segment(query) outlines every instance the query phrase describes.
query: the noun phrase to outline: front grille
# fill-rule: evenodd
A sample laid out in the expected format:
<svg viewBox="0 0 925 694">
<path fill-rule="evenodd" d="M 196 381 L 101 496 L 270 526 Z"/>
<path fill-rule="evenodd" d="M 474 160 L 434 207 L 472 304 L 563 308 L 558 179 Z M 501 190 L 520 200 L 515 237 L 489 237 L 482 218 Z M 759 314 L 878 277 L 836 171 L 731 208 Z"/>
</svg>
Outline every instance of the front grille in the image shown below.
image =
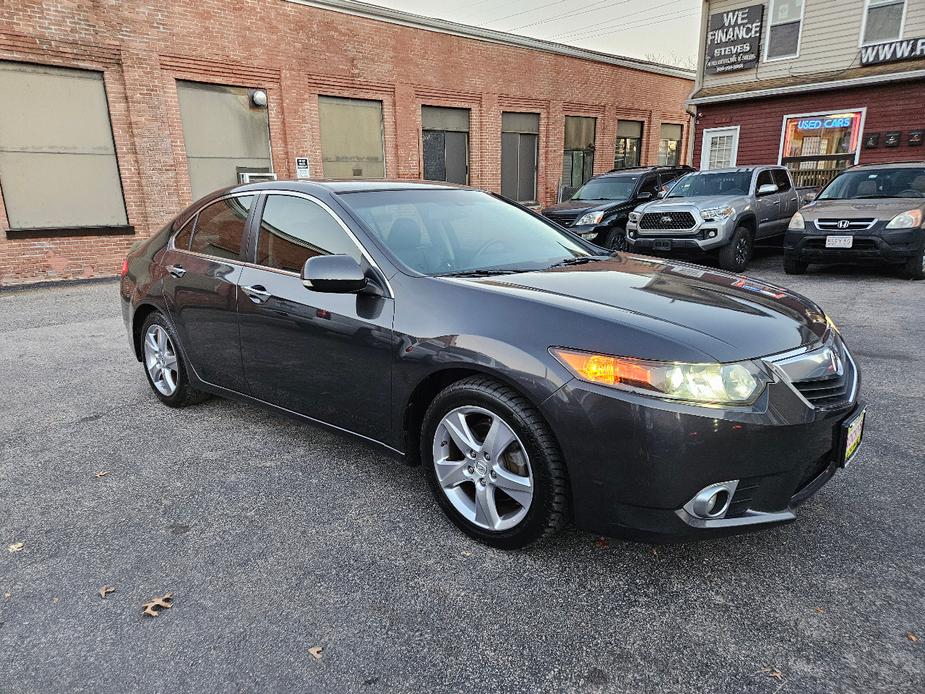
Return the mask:
<svg viewBox="0 0 925 694">
<path fill-rule="evenodd" d="M 552 213 L 548 213 L 545 215 L 549 219 L 564 227 L 571 227 L 577 219 L 577 216 L 566 216 L 559 214 Z"/>
<path fill-rule="evenodd" d="M 793 384 L 806 400 L 818 409 L 833 409 L 850 404 L 855 375 L 853 363 L 849 359 L 845 359 L 843 372 L 826 378 L 794 382 Z"/>
<path fill-rule="evenodd" d="M 688 212 L 659 212 L 654 213 L 644 213 L 640 221 L 640 229 L 662 229 L 681 230 L 692 229 L 695 225 L 695 220 L 692 214 Z"/>
<path fill-rule="evenodd" d="M 876 222 L 876 218 L 856 218 L 850 219 L 826 218 L 824 219 L 820 218 L 815 221 L 815 224 L 818 229 L 828 231 L 852 231 L 867 230 L 873 227 Z"/>
</svg>

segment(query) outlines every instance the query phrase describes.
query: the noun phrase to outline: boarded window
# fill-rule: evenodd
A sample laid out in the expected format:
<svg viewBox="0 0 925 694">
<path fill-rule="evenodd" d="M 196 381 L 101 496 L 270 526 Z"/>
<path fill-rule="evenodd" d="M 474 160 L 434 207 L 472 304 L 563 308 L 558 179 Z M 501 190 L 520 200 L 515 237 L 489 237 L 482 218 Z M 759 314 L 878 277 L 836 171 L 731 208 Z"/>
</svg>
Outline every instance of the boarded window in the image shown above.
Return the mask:
<svg viewBox="0 0 925 694">
<path fill-rule="evenodd" d="M 127 224 L 127 219 L 102 74 L 95 72 L 0 62 L 0 94 L 4 95 L 0 116 L 0 184 L 11 228 L 43 228 L 93 226 L 119 226 Z"/>
<path fill-rule="evenodd" d="M 587 117 L 565 116 L 563 171 L 562 185 L 567 188 L 577 188 L 593 176 L 595 138 L 596 134 L 596 118 Z"/>
<path fill-rule="evenodd" d="M 536 174 L 538 150 L 539 115 L 534 113 L 502 113 L 502 180 L 501 189 L 502 195 L 520 202 L 536 202 Z"/>
<path fill-rule="evenodd" d="M 349 178 L 354 177 L 381 178 L 385 176 L 382 101 L 363 100 L 321 96 L 319 102 L 320 130 L 324 177 Z"/>
<path fill-rule="evenodd" d="M 468 139 L 470 112 L 465 109 L 422 106 L 422 141 L 424 160 L 424 178 L 428 180 L 443 181 L 464 184 L 468 182 Z"/>
<path fill-rule="evenodd" d="M 683 128 L 680 124 L 670 124 L 666 123 L 661 125 L 658 155 L 658 165 L 663 166 L 673 166 L 678 164 L 680 160 L 680 150 Z"/>
<path fill-rule="evenodd" d="M 638 167 L 640 163 L 640 157 L 643 127 L 643 122 L 637 121 L 620 120 L 617 127 L 614 163 L 614 168 L 623 168 Z"/>
<path fill-rule="evenodd" d="M 197 199 L 217 189 L 238 183 L 238 173 L 243 171 L 272 172 L 267 108 L 254 105 L 251 97 L 252 89 L 178 81 L 177 87 L 189 172 L 192 197 Z"/>
</svg>

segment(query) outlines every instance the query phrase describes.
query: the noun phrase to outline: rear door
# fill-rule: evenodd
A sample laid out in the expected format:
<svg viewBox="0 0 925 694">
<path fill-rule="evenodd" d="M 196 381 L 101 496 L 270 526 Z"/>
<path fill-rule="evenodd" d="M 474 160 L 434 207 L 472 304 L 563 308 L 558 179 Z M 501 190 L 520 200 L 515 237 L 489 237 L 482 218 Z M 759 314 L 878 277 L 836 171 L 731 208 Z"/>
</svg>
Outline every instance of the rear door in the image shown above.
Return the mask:
<svg viewBox="0 0 925 694">
<path fill-rule="evenodd" d="M 237 314 L 238 285 L 243 267 L 242 258 L 247 220 L 255 199 L 255 195 L 229 195 L 205 206 L 186 224 L 169 245 L 161 260 L 167 271 L 163 284 L 166 303 L 188 361 L 202 380 L 226 388 L 242 392 L 246 390 L 241 358 Z"/>
<path fill-rule="evenodd" d="M 781 204 L 780 195 L 776 193 L 759 196 L 758 191 L 762 185 L 771 184 L 776 185 L 770 170 L 765 169 L 758 173 L 755 185 L 756 206 L 758 219 L 758 229 L 756 237 L 761 238 L 775 235 L 779 226 L 781 214 L 780 208 Z"/>
<path fill-rule="evenodd" d="M 250 394 L 260 399 L 335 426 L 379 440 L 387 439 L 389 432 L 393 298 L 362 294 L 321 293 L 304 287 L 300 273 L 308 257 L 329 254 L 349 254 L 362 264 L 368 262 L 348 227 L 322 202 L 303 193 L 267 193 L 258 211 L 259 223 L 255 223 L 256 243 L 251 242 L 251 263 L 243 268 L 238 303 L 242 352 Z"/>
</svg>

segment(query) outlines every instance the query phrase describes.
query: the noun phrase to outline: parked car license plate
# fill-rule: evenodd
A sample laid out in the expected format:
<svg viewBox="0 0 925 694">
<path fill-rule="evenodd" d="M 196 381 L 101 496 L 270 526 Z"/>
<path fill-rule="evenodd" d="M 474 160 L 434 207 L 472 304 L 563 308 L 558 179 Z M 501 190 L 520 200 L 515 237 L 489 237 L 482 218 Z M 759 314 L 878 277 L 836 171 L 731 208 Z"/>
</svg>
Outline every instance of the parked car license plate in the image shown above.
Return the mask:
<svg viewBox="0 0 925 694">
<path fill-rule="evenodd" d="M 654 250 L 663 251 L 671 251 L 672 243 L 670 239 L 656 239 L 653 244 Z"/>
<path fill-rule="evenodd" d="M 844 449 L 844 457 L 841 463 L 843 466 L 848 464 L 860 445 L 863 435 L 863 430 L 866 414 L 866 409 L 862 409 L 860 413 L 843 425 L 845 441 Z"/>
<path fill-rule="evenodd" d="M 835 235 L 826 236 L 826 240 L 825 244 L 826 248 L 852 248 L 853 244 L 853 236 L 847 235 L 833 236 Z"/>
</svg>

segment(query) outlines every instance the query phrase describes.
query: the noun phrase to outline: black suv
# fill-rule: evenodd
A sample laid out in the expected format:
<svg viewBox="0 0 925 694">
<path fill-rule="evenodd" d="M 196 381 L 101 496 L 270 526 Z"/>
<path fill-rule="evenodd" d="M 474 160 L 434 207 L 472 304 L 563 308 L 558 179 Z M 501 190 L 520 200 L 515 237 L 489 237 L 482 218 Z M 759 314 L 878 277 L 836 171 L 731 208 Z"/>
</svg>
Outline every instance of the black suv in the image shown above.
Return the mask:
<svg viewBox="0 0 925 694">
<path fill-rule="evenodd" d="M 597 245 L 614 250 L 626 250 L 626 225 L 629 213 L 639 204 L 655 198 L 658 193 L 679 177 L 694 170 L 687 166 L 670 167 L 646 167 L 626 169 L 616 169 L 590 179 L 577 190 L 570 199 L 542 210 L 543 215 Z"/>
<path fill-rule="evenodd" d="M 906 275 L 917 280 L 925 279 L 925 162 L 858 165 L 847 169 L 831 181 L 812 202 L 793 215 L 786 232 L 784 244 L 784 269 L 789 274 L 803 274 L 810 263 L 889 263 L 902 266 Z"/>
</svg>

